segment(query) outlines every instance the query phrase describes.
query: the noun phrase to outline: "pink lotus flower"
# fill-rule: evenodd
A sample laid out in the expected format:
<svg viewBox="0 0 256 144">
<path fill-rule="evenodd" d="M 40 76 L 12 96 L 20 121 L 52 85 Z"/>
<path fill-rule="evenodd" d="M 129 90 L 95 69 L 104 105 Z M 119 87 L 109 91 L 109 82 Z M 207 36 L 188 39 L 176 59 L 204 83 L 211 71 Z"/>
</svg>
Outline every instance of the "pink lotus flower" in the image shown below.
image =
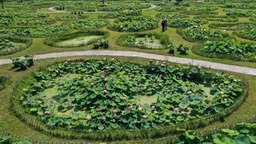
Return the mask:
<svg viewBox="0 0 256 144">
<path fill-rule="evenodd" d="M 185 111 L 181 111 L 181 114 L 184 115 L 187 113 Z"/>
<path fill-rule="evenodd" d="M 91 114 L 90 116 L 89 114 L 86 118 L 87 120 L 91 120 L 92 118 Z"/>
<path fill-rule="evenodd" d="M 105 121 L 106 120 L 106 116 L 103 116 L 102 119 L 103 120 Z"/>
<path fill-rule="evenodd" d="M 149 117 L 146 115 L 142 115 L 143 120 L 144 119 L 147 119 Z"/>
<path fill-rule="evenodd" d="M 140 105 L 138 108 L 139 111 L 142 111 L 143 109 Z"/>
<path fill-rule="evenodd" d="M 132 110 L 132 106 L 131 105 L 127 107 L 129 109 L 127 110 Z"/>
<path fill-rule="evenodd" d="M 109 92 L 105 89 L 103 90 L 104 92 L 105 93 Z"/>
<path fill-rule="evenodd" d="M 111 112 L 116 113 L 119 111 L 116 109 L 115 109 Z"/>
<path fill-rule="evenodd" d="M 51 112 L 47 110 L 48 111 L 43 112 L 47 115 L 50 115 Z"/>
<path fill-rule="evenodd" d="M 97 108 L 98 113 L 99 112 L 102 111 L 102 108 Z"/>
</svg>

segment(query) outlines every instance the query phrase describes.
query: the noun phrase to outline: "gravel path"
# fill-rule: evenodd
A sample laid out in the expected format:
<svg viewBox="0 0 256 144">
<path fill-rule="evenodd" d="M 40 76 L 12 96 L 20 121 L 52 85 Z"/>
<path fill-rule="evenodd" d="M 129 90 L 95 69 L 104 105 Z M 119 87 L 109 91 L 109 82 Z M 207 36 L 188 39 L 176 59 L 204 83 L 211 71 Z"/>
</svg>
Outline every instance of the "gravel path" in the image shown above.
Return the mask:
<svg viewBox="0 0 256 144">
<path fill-rule="evenodd" d="M 162 60 L 176 63 L 185 64 L 192 64 L 190 65 L 205 67 L 220 70 L 222 70 L 245 74 L 252 75 L 256 76 L 256 69 L 254 68 L 245 67 L 230 65 L 211 62 L 201 60 L 197 60 L 186 58 L 181 58 L 170 56 L 165 56 L 161 55 L 144 53 L 140 52 L 124 51 L 117 51 L 103 50 L 99 50 L 95 51 L 92 50 L 88 51 L 80 51 L 68 52 L 52 53 L 39 55 L 35 55 L 34 59 L 39 59 L 56 58 L 72 56 L 116 56 L 135 57 L 146 58 L 156 60 Z M 8 64 L 12 61 L 8 59 L 1 59 L 0 61 L 0 65 Z"/>
</svg>

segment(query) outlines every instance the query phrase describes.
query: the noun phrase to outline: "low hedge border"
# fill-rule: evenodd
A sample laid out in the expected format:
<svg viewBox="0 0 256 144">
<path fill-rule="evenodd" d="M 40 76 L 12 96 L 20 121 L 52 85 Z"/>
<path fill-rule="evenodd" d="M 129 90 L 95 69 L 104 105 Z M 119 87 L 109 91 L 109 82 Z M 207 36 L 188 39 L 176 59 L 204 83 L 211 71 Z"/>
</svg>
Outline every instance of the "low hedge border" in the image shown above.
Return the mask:
<svg viewBox="0 0 256 144">
<path fill-rule="evenodd" d="M 167 46 L 172 44 L 173 43 L 169 40 L 169 36 L 165 34 L 151 33 L 133 33 L 129 34 L 124 34 L 119 37 L 116 41 L 117 44 L 121 46 L 136 47 L 144 49 L 149 49 L 151 48 L 147 48 L 142 46 L 137 46 L 133 44 L 127 44 L 124 42 L 127 36 L 135 36 L 137 38 L 141 37 L 145 37 L 146 35 L 150 37 L 153 36 L 155 36 L 156 39 L 160 40 L 160 43 L 165 47 L 161 48 L 157 49 L 157 50 L 161 49 L 165 49 L 169 48 Z"/>
<path fill-rule="evenodd" d="M 34 81 L 31 76 L 26 76 L 17 81 L 13 89 L 12 96 L 10 100 L 10 108 L 15 114 L 18 117 L 23 121 L 35 129 L 50 135 L 55 136 L 66 138 L 75 139 L 81 139 L 105 141 L 124 141 L 126 140 L 143 141 L 143 139 L 156 139 L 169 136 L 172 134 L 180 134 L 180 130 L 179 132 L 178 129 L 194 129 L 198 128 L 203 127 L 213 122 L 217 121 L 222 120 L 240 107 L 240 105 L 244 102 L 248 95 L 249 88 L 248 82 L 241 77 L 240 77 L 243 81 L 246 87 L 244 94 L 237 98 L 233 105 L 225 109 L 219 113 L 206 117 L 195 120 L 182 123 L 165 127 L 154 128 L 137 130 L 122 130 L 124 129 L 110 131 L 98 132 L 90 132 L 70 130 L 55 128 L 51 128 L 47 126 L 42 122 L 35 116 L 26 113 L 23 107 L 20 105 L 19 100 L 22 92 L 23 86 Z M 44 70 L 46 67 L 44 68 L 40 68 L 40 70 Z M 173 139 L 168 139 L 168 141 L 173 141 Z M 50 64 L 49 66 L 54 64 Z"/>
<path fill-rule="evenodd" d="M 72 33 L 64 33 L 57 35 L 52 36 L 47 38 L 44 40 L 44 44 L 55 47 L 67 48 L 68 47 L 77 47 L 75 46 L 57 46 L 56 43 L 58 42 L 67 40 L 82 36 L 98 35 L 103 37 L 101 38 L 89 41 L 87 44 L 79 46 L 79 47 L 91 44 L 100 39 L 103 39 L 108 37 L 109 36 L 109 32 L 103 31 L 99 31 L 99 30 L 97 31 L 79 31 Z"/>
<path fill-rule="evenodd" d="M 7 39 L 11 41 L 21 43 L 25 43 L 25 46 L 23 47 L 18 47 L 15 49 L 10 50 L 12 51 L 4 51 L 0 50 L 0 55 L 5 55 L 12 54 L 16 52 L 21 51 L 31 46 L 33 42 L 34 41 L 30 38 L 20 37 L 15 36 L 17 37 L 13 36 L 0 36 L 0 40 L 1 38 L 3 39 Z"/>
</svg>

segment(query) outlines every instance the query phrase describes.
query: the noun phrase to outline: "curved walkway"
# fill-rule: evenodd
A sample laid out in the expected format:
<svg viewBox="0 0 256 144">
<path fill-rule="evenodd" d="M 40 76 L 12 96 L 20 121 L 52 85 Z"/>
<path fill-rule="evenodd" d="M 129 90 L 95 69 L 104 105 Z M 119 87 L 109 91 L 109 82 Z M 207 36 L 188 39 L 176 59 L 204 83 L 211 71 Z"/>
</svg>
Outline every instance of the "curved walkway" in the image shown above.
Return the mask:
<svg viewBox="0 0 256 144">
<path fill-rule="evenodd" d="M 52 53 L 37 55 L 35 55 L 35 59 L 59 58 L 61 57 L 76 56 L 118 56 L 133 57 L 148 58 L 146 59 L 161 60 L 166 61 L 183 64 L 189 64 L 191 65 L 205 67 L 220 70 L 230 71 L 233 72 L 247 74 L 256 76 L 256 70 L 255 68 L 251 68 L 238 66 L 223 64 L 212 62 L 200 60 L 196 60 L 187 58 L 181 58 L 170 56 L 166 56 L 155 54 L 150 54 L 141 52 L 125 51 L 121 51 L 101 50 L 91 50 L 89 51 L 78 51 L 68 52 Z M 1 59 L 0 61 L 0 65 L 8 64 L 11 63 L 11 59 Z"/>
</svg>

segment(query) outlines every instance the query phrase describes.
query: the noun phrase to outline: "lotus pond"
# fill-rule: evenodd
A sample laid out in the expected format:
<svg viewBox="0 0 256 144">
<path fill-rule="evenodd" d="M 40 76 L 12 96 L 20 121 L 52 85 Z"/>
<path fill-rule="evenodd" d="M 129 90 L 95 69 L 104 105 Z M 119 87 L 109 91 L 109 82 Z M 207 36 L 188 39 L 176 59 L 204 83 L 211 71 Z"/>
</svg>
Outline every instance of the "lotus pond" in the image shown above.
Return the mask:
<svg viewBox="0 0 256 144">
<path fill-rule="evenodd" d="M 22 94 L 15 96 L 26 111 L 35 116 L 49 127 L 84 130 L 86 131 L 116 129 L 140 129 L 165 126 L 184 122 L 197 119 L 219 113 L 226 108 L 232 106 L 236 100 L 244 93 L 245 87 L 242 81 L 235 77 L 222 72 L 215 72 L 205 69 L 193 67 L 188 67 L 168 66 L 165 62 L 161 63 L 152 61 L 145 65 L 141 65 L 133 63 L 121 62 L 114 60 L 82 60 L 80 61 L 67 61 L 59 63 L 49 67 L 45 70 L 37 71 L 31 76 L 24 79 L 25 83 Z"/>
</svg>

